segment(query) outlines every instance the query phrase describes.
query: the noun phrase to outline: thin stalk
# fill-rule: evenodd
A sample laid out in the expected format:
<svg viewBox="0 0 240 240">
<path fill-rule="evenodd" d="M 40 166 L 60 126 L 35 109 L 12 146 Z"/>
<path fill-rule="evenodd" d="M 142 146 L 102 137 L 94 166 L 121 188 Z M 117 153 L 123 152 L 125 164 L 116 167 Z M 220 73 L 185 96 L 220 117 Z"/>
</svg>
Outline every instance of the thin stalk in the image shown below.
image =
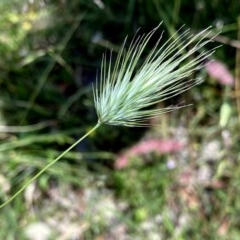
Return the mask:
<svg viewBox="0 0 240 240">
<path fill-rule="evenodd" d="M 98 122 L 94 127 L 83 136 L 74 143 L 67 149 L 56 158 L 48 164 L 42 169 L 33 177 L 29 180 L 13 195 L 10 198 L 0 205 L 0 209 L 5 206 L 11 202 L 20 194 L 25 190 L 27 186 L 28 186 L 34 181 L 41 175 L 49 168 L 59 160 L 72 149 L 79 143 L 93 132 L 99 127 L 100 127 L 101 123 Z"/>
</svg>

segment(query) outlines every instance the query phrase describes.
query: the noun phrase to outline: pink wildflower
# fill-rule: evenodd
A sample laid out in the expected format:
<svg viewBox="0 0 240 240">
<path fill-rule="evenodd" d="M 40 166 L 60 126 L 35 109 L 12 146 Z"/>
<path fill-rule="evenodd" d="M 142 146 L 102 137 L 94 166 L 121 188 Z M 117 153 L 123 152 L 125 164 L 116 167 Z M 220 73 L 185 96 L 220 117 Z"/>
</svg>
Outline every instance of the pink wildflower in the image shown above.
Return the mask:
<svg viewBox="0 0 240 240">
<path fill-rule="evenodd" d="M 208 62 L 205 67 L 208 74 L 221 84 L 226 85 L 233 85 L 234 81 L 234 78 L 225 65 L 219 61 L 213 60 L 215 61 Z"/>
<path fill-rule="evenodd" d="M 124 168 L 128 163 L 129 156 L 130 157 L 135 155 L 146 154 L 153 151 L 161 154 L 163 153 L 167 153 L 179 151 L 183 147 L 183 143 L 181 143 L 178 141 L 170 139 L 163 140 L 159 140 L 155 139 L 157 140 L 146 140 L 139 143 L 135 145 L 125 152 L 118 157 L 115 163 L 115 167 L 118 169 Z"/>
</svg>

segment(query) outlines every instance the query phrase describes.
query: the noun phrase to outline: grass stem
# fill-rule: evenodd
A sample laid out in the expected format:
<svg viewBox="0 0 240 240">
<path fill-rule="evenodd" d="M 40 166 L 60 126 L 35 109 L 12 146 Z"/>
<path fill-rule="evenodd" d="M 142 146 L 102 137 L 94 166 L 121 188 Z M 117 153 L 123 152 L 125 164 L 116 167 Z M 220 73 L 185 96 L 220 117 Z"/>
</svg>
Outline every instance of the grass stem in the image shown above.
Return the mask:
<svg viewBox="0 0 240 240">
<path fill-rule="evenodd" d="M 98 122 L 96 125 L 83 136 L 80 138 L 68 148 L 63 152 L 56 158 L 48 164 L 42 169 L 33 177 L 29 180 L 14 194 L 7 200 L 0 205 L 0 209 L 2 208 L 11 202 L 20 194 L 34 181 L 41 175 L 49 168 L 53 165 L 59 160 L 72 149 L 79 143 L 93 132 L 99 127 L 100 127 L 101 123 Z"/>
</svg>

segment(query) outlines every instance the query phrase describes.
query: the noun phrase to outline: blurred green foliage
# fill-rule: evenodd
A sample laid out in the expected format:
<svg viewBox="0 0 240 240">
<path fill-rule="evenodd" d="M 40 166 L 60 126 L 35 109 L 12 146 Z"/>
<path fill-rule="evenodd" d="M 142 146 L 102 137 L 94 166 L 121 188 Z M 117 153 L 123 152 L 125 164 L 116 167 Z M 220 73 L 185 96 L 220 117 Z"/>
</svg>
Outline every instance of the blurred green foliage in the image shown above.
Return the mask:
<svg viewBox="0 0 240 240">
<path fill-rule="evenodd" d="M 239 174 L 240 168 L 238 111 L 234 104 L 233 89 L 219 84 L 203 71 L 197 72 L 207 80 L 201 85 L 191 90 L 189 94 L 177 99 L 195 104 L 193 108 L 189 108 L 163 116 L 159 121 L 158 129 L 135 129 L 103 127 L 41 176 L 35 186 L 35 192 L 31 195 L 32 203 L 26 195 L 18 198 L 10 205 L 0 211 L 0 239 L 26 239 L 25 228 L 32 222 L 45 221 L 61 211 L 68 216 L 69 209 L 65 208 L 52 200 L 51 191 L 55 186 L 65 194 L 65 198 L 73 192 L 79 193 L 79 197 L 90 188 L 101 192 L 110 191 L 116 201 L 128 206 L 116 213 L 117 222 L 122 223 L 130 239 L 156 239 L 151 234 L 156 233 L 159 239 L 239 239 L 239 229 L 240 193 Z M 0 5 L 0 139 L 0 196 L 1 202 L 17 190 L 21 184 L 57 156 L 95 123 L 96 119 L 92 98 L 92 85 L 100 68 L 102 53 L 108 50 L 118 51 L 126 36 L 132 37 L 138 28 L 142 32 L 147 32 L 163 21 L 162 28 L 165 32 L 163 40 L 167 39 L 182 26 L 196 32 L 211 25 L 216 33 L 220 32 L 219 43 L 224 38 L 223 46 L 215 52 L 214 57 L 226 65 L 232 74 L 237 66 L 235 59 L 236 48 L 232 46 L 232 40 L 236 40 L 239 29 L 237 22 L 240 11 L 239 2 L 232 0 L 193 0 L 131 0 L 127 1 L 113 0 L 83 0 L 79 1 L 55 0 L 1 0 Z M 188 129 L 188 154 L 178 156 L 179 166 L 174 170 L 167 169 L 167 161 L 172 155 L 160 156 L 149 154 L 150 163 L 139 156 L 140 164 L 133 164 L 122 170 L 114 170 L 114 160 L 119 152 L 133 144 L 146 133 L 159 137 L 172 137 L 181 125 Z M 95 222 L 91 206 L 100 205 L 99 194 L 85 206 L 87 216 L 79 214 L 74 221 L 85 228 L 75 239 L 96 239 L 101 236 L 106 240 L 111 228 L 101 217 Z M 190 200 L 197 203 L 195 208 L 182 199 L 187 189 L 179 185 L 181 173 L 186 167 L 194 171 L 206 163 L 212 172 L 212 185 L 197 184 L 193 190 Z M 220 144 L 218 159 L 209 163 L 204 162 L 202 150 L 207 144 L 216 141 Z M 219 111 L 225 103 L 229 109 L 227 116 Z M 61 230 L 55 229 L 52 239 L 58 239 Z M 48 212 L 45 208 L 47 200 L 54 205 Z M 224 128 L 219 127 L 219 121 L 224 118 Z M 71 191 L 64 190 L 65 183 L 70 187 Z M 186 219 L 191 219 L 186 225 L 182 224 Z M 155 220 L 160 214 L 161 220 Z M 142 225 L 148 222 L 148 228 Z M 176 210 L 178 216 L 173 216 Z"/>
</svg>

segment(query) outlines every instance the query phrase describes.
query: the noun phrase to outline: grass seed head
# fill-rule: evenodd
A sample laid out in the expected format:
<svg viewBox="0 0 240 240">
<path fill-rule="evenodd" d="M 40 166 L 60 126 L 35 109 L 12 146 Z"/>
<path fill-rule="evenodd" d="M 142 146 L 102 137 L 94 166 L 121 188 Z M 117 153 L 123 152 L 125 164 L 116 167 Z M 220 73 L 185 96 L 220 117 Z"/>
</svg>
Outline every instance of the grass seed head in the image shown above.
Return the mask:
<svg viewBox="0 0 240 240">
<path fill-rule="evenodd" d="M 195 71 L 201 68 L 205 59 L 206 59 L 212 54 L 213 50 L 204 52 L 203 47 L 213 39 L 204 40 L 210 33 L 207 29 L 195 35 L 191 35 L 188 29 L 179 35 L 178 32 L 167 41 L 160 46 L 161 37 L 140 66 L 144 50 L 152 36 L 160 26 L 145 35 L 135 36 L 132 41 L 129 47 L 125 50 L 125 41 L 117 56 L 115 63 L 112 65 L 112 57 L 110 57 L 108 65 L 106 55 L 103 56 L 101 68 L 100 83 L 95 86 L 94 93 L 94 101 L 99 124 L 134 126 L 142 126 L 146 125 L 148 120 L 166 112 L 179 108 L 179 106 L 170 106 L 165 108 L 155 109 L 153 105 L 177 95 L 187 90 L 201 81 L 200 79 L 196 79 L 189 81 L 186 80 Z M 198 55 L 194 56 L 197 51 Z"/>
</svg>

